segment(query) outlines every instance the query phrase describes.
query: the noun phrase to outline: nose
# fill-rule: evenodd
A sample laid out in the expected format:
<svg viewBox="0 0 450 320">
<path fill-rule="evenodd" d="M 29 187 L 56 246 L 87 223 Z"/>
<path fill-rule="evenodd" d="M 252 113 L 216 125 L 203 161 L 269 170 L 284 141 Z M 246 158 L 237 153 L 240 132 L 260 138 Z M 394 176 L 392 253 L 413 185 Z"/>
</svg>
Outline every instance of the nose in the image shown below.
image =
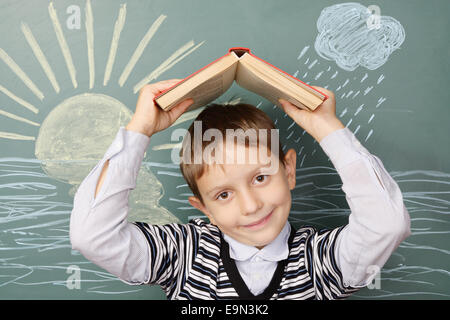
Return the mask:
<svg viewBox="0 0 450 320">
<path fill-rule="evenodd" d="M 250 215 L 255 213 L 263 207 L 263 202 L 259 196 L 255 191 L 251 190 L 245 190 L 241 193 L 240 198 L 240 205 L 241 213 L 244 215 Z"/>
</svg>

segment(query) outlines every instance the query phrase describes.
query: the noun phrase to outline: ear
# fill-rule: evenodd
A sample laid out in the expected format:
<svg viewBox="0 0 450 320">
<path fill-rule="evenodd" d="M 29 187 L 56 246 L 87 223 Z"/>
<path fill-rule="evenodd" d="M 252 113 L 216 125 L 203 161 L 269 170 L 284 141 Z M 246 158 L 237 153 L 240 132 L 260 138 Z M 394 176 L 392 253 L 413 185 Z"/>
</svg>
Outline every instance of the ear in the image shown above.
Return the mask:
<svg viewBox="0 0 450 320">
<path fill-rule="evenodd" d="M 284 159 L 285 171 L 288 180 L 289 190 L 293 190 L 296 184 L 296 153 L 294 149 L 289 149 L 285 155 Z"/>
<path fill-rule="evenodd" d="M 212 216 L 206 207 L 198 197 L 192 196 L 187 198 L 189 199 L 188 200 L 191 205 L 206 215 L 213 224 L 214 222 L 213 218 Z"/>
</svg>

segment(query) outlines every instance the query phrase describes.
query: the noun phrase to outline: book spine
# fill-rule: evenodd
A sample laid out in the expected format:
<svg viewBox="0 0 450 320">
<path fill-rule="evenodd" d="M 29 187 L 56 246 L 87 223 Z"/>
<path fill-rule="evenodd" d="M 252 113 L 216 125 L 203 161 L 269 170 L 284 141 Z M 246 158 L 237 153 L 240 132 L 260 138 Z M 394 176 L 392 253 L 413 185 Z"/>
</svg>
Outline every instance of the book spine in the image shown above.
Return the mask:
<svg viewBox="0 0 450 320">
<path fill-rule="evenodd" d="M 233 48 L 229 48 L 228 53 L 231 53 L 233 51 L 245 51 L 249 53 L 251 53 L 251 50 L 249 48 L 241 47 L 231 47 Z"/>
</svg>

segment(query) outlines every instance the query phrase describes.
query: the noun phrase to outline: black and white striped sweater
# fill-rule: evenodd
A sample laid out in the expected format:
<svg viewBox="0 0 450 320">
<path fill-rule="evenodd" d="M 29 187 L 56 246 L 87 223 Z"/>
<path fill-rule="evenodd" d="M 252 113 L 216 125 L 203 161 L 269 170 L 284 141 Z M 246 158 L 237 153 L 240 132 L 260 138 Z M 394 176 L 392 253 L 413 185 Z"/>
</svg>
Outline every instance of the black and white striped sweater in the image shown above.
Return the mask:
<svg viewBox="0 0 450 320">
<path fill-rule="evenodd" d="M 241 277 L 234 262 L 230 257 L 228 243 L 223 239 L 223 235 L 216 225 L 207 223 L 200 219 L 194 219 L 185 224 L 149 225 L 145 223 L 135 223 L 146 237 L 151 253 L 150 257 L 151 275 L 147 284 L 159 284 L 170 300 L 266 299 L 274 300 L 281 299 L 291 300 L 310 299 L 335 299 L 347 297 L 358 289 L 344 286 L 341 273 L 336 262 L 335 251 L 335 244 L 337 236 L 343 227 L 330 230 L 317 231 L 311 227 L 304 227 L 296 230 L 291 226 L 291 233 L 289 239 L 289 254 L 287 259 L 278 262 L 278 266 L 268 287 L 260 294 L 256 296 L 252 294 Z"/>
</svg>

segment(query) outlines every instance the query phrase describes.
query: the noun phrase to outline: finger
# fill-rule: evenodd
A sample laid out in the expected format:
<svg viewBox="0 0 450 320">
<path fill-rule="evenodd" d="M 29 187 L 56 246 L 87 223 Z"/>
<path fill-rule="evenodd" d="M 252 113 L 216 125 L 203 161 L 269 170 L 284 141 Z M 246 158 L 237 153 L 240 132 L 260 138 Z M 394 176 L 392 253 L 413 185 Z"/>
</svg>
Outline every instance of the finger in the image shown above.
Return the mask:
<svg viewBox="0 0 450 320">
<path fill-rule="evenodd" d="M 162 84 L 175 83 L 180 81 L 184 79 L 172 78 L 174 79 L 170 79 L 164 80 L 150 84 L 151 85 L 157 85 Z"/>
<path fill-rule="evenodd" d="M 174 79 L 163 80 L 162 83 L 163 81 L 170 82 L 175 82 L 173 81 L 177 82 L 183 80 L 182 78 L 172 78 Z"/>
<path fill-rule="evenodd" d="M 283 109 L 288 116 L 300 125 L 302 124 L 302 120 L 305 112 L 307 112 L 307 111 L 299 109 L 299 108 L 287 101 L 282 99 L 278 100 L 283 107 Z"/>
<path fill-rule="evenodd" d="M 167 89 L 175 85 L 178 81 L 169 81 L 167 82 L 161 82 L 154 84 L 154 87 L 152 87 L 158 91 L 162 91 Z"/>
<path fill-rule="evenodd" d="M 178 119 L 193 103 L 195 101 L 192 99 L 188 99 L 186 100 L 185 100 L 174 107 L 169 111 L 168 111 L 171 123 L 172 123 Z"/>
<path fill-rule="evenodd" d="M 155 95 L 158 94 L 163 91 L 166 90 L 182 80 L 183 79 L 169 79 L 171 80 L 166 80 L 155 83 L 148 85 L 148 88 L 149 86 L 151 92 Z"/>
<path fill-rule="evenodd" d="M 293 105 L 289 102 L 283 99 L 279 99 L 280 104 L 281 104 L 283 109 L 288 115 L 292 117 L 299 109 L 295 106 Z"/>
<path fill-rule="evenodd" d="M 330 97 L 334 97 L 334 95 L 333 91 L 331 91 L 322 87 L 316 86 L 311 86 L 315 89 L 325 94 Z"/>
<path fill-rule="evenodd" d="M 322 87 L 318 86 L 310 86 L 313 88 L 324 93 L 328 92 L 329 90 L 326 89 Z"/>
<path fill-rule="evenodd" d="M 184 79 L 171 79 L 163 81 L 162 81 L 159 83 L 166 85 L 172 85 L 177 83 L 183 80 Z"/>
</svg>

